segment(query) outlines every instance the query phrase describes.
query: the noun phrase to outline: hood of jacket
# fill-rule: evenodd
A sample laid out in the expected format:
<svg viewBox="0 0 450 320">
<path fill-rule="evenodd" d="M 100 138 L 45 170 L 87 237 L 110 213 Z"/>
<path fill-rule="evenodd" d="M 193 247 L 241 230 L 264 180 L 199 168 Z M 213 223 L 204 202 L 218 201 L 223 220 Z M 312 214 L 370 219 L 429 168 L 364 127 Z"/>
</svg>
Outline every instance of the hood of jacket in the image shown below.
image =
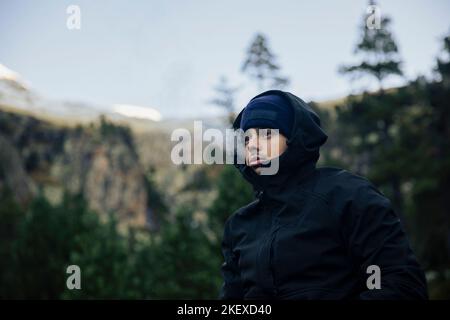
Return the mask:
<svg viewBox="0 0 450 320">
<path fill-rule="evenodd" d="M 256 191 L 264 191 L 269 192 L 292 180 L 300 180 L 314 170 L 320 155 L 319 149 L 326 141 L 328 137 L 326 133 L 322 130 L 320 119 L 310 106 L 297 96 L 291 93 L 279 90 L 268 90 L 254 97 L 249 101 L 265 95 L 274 94 L 281 95 L 287 99 L 294 112 L 293 126 L 290 138 L 287 141 L 287 148 L 279 157 L 279 169 L 277 173 L 273 175 L 259 175 L 251 168 L 245 164 L 240 164 L 235 161 L 235 166 L 249 183 L 250 182 Z M 233 129 L 236 130 L 240 128 L 240 123 L 244 108 L 238 115 L 233 123 Z"/>
</svg>

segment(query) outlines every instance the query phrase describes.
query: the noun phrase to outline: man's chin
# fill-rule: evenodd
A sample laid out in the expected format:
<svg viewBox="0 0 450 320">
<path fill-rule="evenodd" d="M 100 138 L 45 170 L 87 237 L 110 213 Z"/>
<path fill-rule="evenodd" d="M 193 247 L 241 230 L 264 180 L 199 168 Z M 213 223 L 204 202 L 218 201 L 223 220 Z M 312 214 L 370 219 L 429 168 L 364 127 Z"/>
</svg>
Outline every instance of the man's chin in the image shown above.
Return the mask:
<svg viewBox="0 0 450 320">
<path fill-rule="evenodd" d="M 263 171 L 265 169 L 269 167 L 270 167 L 271 164 L 270 161 L 266 163 L 255 167 L 252 167 L 252 169 L 256 174 L 261 175 L 261 174 Z"/>
<path fill-rule="evenodd" d="M 263 167 L 258 167 L 256 168 L 252 168 L 255 173 L 259 175 L 261 174 L 262 168 Z"/>
<path fill-rule="evenodd" d="M 271 167 L 272 163 L 272 159 L 267 159 L 255 166 L 251 166 L 251 168 L 256 174 L 260 175 L 264 172 L 263 170 Z"/>
</svg>

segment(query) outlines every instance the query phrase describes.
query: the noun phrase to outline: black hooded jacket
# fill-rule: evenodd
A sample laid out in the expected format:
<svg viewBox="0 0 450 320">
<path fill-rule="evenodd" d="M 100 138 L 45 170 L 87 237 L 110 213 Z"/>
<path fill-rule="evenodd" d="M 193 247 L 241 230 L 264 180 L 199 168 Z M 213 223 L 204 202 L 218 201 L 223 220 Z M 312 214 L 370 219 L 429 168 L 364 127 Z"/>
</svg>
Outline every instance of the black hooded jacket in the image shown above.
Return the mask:
<svg viewBox="0 0 450 320">
<path fill-rule="evenodd" d="M 279 158 L 279 169 L 277 174 L 270 176 L 259 176 L 249 167 L 244 164 L 235 164 L 245 179 L 251 183 L 257 193 L 257 199 L 233 213 L 226 221 L 223 235 L 222 248 L 224 259 L 221 269 L 223 281 L 219 299 L 428 299 L 425 277 L 411 249 L 399 219 L 390 202 L 368 179 L 338 168 L 328 167 L 316 168 L 320 148 L 328 139 L 321 127 L 319 117 L 305 102 L 291 93 L 277 90 L 269 90 L 254 98 L 267 94 L 280 94 L 289 100 L 295 115 L 291 137 L 287 142 L 288 148 Z M 376 274 L 370 266 L 378 267 L 382 287 L 369 289 L 367 282 L 375 283 L 369 277 Z M 233 128 L 239 129 L 242 110 L 234 122 Z"/>
</svg>

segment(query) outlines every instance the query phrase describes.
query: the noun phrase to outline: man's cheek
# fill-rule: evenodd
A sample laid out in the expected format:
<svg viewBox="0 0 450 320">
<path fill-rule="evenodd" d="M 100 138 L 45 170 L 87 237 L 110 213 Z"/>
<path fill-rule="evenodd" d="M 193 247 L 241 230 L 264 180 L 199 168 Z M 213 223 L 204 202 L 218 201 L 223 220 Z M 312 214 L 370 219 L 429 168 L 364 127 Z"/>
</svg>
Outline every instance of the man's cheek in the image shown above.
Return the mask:
<svg viewBox="0 0 450 320">
<path fill-rule="evenodd" d="M 269 145 L 269 147 L 265 146 L 262 150 L 261 153 L 263 154 L 264 158 L 268 159 L 271 158 L 271 150 Z"/>
</svg>

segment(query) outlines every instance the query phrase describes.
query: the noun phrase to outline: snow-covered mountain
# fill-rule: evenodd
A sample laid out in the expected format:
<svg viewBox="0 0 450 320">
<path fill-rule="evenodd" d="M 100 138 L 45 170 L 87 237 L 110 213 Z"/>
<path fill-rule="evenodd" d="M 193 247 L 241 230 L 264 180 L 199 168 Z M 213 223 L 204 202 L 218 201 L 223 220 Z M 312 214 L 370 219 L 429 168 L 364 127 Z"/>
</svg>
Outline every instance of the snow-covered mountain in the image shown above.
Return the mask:
<svg viewBox="0 0 450 320">
<path fill-rule="evenodd" d="M 161 114 L 155 109 L 146 107 L 123 104 L 119 104 L 111 106 L 103 106 L 77 102 L 52 100 L 42 96 L 31 88 L 30 84 L 17 73 L 0 63 L 0 106 L 1 108 L 24 112 L 39 118 L 48 118 L 70 124 L 89 122 L 95 120 L 102 114 L 113 120 L 127 122 L 131 125 L 140 124 L 141 126 L 150 125 L 161 120 Z"/>
</svg>

